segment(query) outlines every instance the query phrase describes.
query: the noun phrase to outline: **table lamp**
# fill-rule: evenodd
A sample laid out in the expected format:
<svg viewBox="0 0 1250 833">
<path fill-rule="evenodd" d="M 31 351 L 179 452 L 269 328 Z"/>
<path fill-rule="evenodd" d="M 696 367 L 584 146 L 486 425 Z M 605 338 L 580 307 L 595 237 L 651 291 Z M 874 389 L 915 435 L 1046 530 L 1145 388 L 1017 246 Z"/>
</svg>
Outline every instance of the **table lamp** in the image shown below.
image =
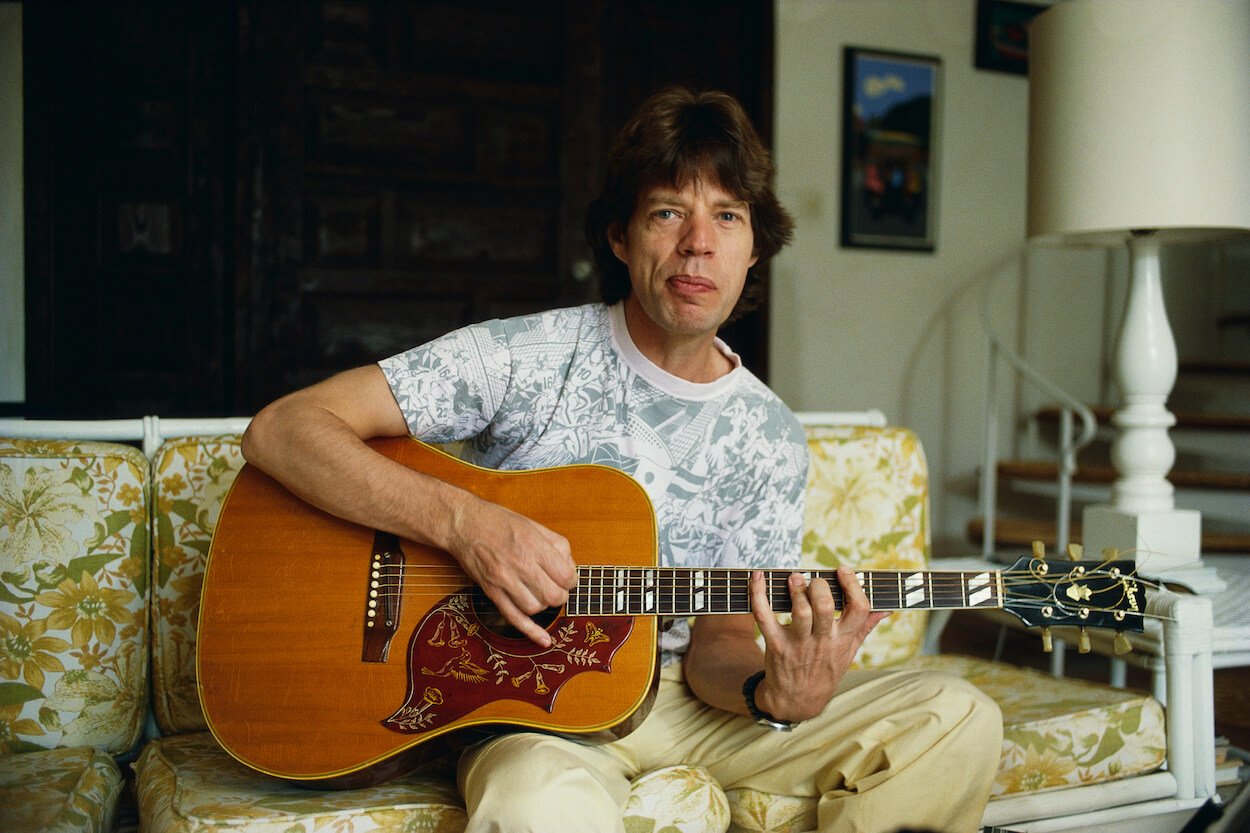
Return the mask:
<svg viewBox="0 0 1250 833">
<path fill-rule="evenodd" d="M 1117 474 L 1109 505 L 1090 506 L 1084 511 L 1083 542 L 1088 558 L 1111 546 L 1136 558 L 1152 572 L 1184 581 L 1183 572 L 1202 573 L 1199 511 L 1177 509 L 1168 475 L 1177 455 L 1167 431 L 1176 421 L 1165 405 L 1177 378 L 1177 347 L 1167 318 L 1161 281 L 1160 246 L 1167 242 L 1209 240 L 1250 230 L 1250 0 L 1066 0 L 1035 17 L 1030 32 L 1028 194 L 1027 231 L 1034 242 L 1128 247 L 1130 272 L 1126 307 L 1117 339 L 1113 375 L 1123 401 L 1112 420 L 1117 429 L 1111 456 Z"/>
</svg>

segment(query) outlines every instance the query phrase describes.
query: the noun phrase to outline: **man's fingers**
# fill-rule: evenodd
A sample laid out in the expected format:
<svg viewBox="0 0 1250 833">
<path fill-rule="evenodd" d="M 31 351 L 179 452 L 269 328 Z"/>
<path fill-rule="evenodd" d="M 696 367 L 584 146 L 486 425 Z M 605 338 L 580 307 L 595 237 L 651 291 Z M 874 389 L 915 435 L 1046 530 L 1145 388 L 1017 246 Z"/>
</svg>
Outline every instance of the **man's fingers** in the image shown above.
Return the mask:
<svg viewBox="0 0 1250 833">
<path fill-rule="evenodd" d="M 764 575 L 762 571 L 756 570 L 751 573 L 749 587 L 752 602 L 751 607 L 753 616 L 767 644 L 772 641 L 780 635 L 782 629 L 773 611 L 768 597 Z"/>
<path fill-rule="evenodd" d="M 863 589 L 851 568 L 843 566 L 838 568 L 837 573 L 838 580 L 843 590 L 844 604 L 841 619 L 841 626 L 857 630 L 864 627 L 871 612 L 871 606 Z"/>
<path fill-rule="evenodd" d="M 505 598 L 496 601 L 496 606 L 507 622 L 517 629 L 528 639 L 541 647 L 547 648 L 551 646 L 552 640 L 549 634 L 531 618 L 519 609 L 510 601 Z"/>
<path fill-rule="evenodd" d="M 825 634 L 832 631 L 836 618 L 837 612 L 831 589 L 827 581 L 822 578 L 815 578 L 808 586 L 806 595 L 812 611 L 812 619 L 811 628 L 813 634 Z"/>
</svg>

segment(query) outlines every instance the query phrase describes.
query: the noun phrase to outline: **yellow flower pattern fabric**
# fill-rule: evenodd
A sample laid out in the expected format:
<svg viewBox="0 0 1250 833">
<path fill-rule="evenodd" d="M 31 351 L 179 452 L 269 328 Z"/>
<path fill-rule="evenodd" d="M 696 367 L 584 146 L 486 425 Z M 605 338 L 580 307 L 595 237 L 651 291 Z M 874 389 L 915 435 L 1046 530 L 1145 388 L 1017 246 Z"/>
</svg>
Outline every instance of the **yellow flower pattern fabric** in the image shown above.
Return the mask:
<svg viewBox="0 0 1250 833">
<path fill-rule="evenodd" d="M 68 746 L 91 746 L 116 755 L 130 750 L 139 740 L 147 699 L 147 601 L 148 567 L 147 459 L 135 448 L 111 443 L 0 439 L 0 754 Z"/>
<path fill-rule="evenodd" d="M 153 833 L 223 833 L 368 833 L 372 831 L 410 831 L 414 833 L 462 833 L 467 819 L 455 787 L 454 768 L 449 765 L 436 775 L 412 774 L 372 788 L 342 791 L 311 790 L 257 774 L 228 756 L 206 732 L 152 741 L 135 764 L 141 827 Z"/>
<path fill-rule="evenodd" d="M 830 569 L 844 564 L 861 570 L 901 570 L 926 569 L 929 560 L 928 493 L 927 465 L 920 442 L 910 430 L 895 427 L 837 426 L 810 426 L 806 428 L 809 452 L 809 473 L 806 497 L 802 563 L 812 569 Z M 865 642 L 856 658 L 856 667 L 877 667 L 900 663 L 915 655 L 922 645 L 928 614 L 920 610 L 895 613 L 881 623 Z"/>
<path fill-rule="evenodd" d="M 111 833 L 116 815 L 117 802 L 122 788 L 122 774 L 110 756 L 92 748 L 61 748 L 8 756 L 0 762 L 0 829 L 8 833 Z"/>
<path fill-rule="evenodd" d="M 198 622 L 201 585 L 213 533 L 226 496 L 244 462 L 238 435 L 172 439 L 161 446 L 153 456 L 153 641 L 153 706 L 159 728 L 167 735 L 207 729 L 199 703 L 195 680 L 195 632 Z"/>
<path fill-rule="evenodd" d="M 999 703 L 1004 719 L 1003 757 L 992 793 L 993 797 L 1108 781 L 1153 771 L 1163 764 L 1166 754 L 1166 730 L 1164 708 L 1146 693 L 1067 678 L 1056 678 L 1040 671 L 968 657 L 948 655 L 917 658 L 916 662 L 967 679 Z"/>
<path fill-rule="evenodd" d="M 729 803 L 721 786 L 704 767 L 679 765 L 652 771 L 643 775 L 634 781 L 623 814 L 625 833 L 721 833 L 726 830 L 730 817 Z"/>
</svg>

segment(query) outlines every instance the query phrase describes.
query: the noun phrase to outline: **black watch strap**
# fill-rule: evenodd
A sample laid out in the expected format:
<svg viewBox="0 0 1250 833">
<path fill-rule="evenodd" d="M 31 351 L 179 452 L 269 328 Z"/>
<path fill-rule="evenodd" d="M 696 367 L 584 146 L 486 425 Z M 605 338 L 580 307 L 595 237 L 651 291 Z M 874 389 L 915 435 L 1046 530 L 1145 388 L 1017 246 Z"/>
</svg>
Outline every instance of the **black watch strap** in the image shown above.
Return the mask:
<svg viewBox="0 0 1250 833">
<path fill-rule="evenodd" d="M 742 690 L 747 708 L 757 724 L 778 731 L 791 731 L 798 723 L 779 719 L 759 708 L 755 701 L 755 691 L 759 684 L 765 678 L 765 671 L 761 670 L 748 677 L 743 685 Z"/>
</svg>

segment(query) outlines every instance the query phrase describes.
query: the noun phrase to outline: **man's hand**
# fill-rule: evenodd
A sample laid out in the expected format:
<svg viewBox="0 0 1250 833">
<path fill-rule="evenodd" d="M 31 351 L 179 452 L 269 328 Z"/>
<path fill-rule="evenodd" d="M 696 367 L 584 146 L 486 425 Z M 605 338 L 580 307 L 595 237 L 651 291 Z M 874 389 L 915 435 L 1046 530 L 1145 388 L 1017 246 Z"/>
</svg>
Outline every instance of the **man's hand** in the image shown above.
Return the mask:
<svg viewBox="0 0 1250 833">
<path fill-rule="evenodd" d="M 549 648 L 552 637 L 530 617 L 545 609 L 566 604 L 569 590 L 577 584 L 576 568 L 568 541 L 562 536 L 531 520 L 500 505 L 477 499 L 469 499 L 453 513 L 448 549 L 459 561 L 468 574 L 495 604 L 505 619 L 536 644 Z"/>
<path fill-rule="evenodd" d="M 756 691 L 756 703 L 763 710 L 780 719 L 798 722 L 818 715 L 833 696 L 840 681 L 866 637 L 888 613 L 871 611 L 867 597 L 850 567 L 839 567 L 837 573 L 846 603 L 839 618 L 828 583 L 818 577 L 809 584 L 797 572 L 789 576 L 789 590 L 792 601 L 792 620 L 788 627 L 779 623 L 768 602 L 763 573 L 755 571 L 751 578 L 752 613 L 765 641 L 765 677 Z"/>
</svg>

